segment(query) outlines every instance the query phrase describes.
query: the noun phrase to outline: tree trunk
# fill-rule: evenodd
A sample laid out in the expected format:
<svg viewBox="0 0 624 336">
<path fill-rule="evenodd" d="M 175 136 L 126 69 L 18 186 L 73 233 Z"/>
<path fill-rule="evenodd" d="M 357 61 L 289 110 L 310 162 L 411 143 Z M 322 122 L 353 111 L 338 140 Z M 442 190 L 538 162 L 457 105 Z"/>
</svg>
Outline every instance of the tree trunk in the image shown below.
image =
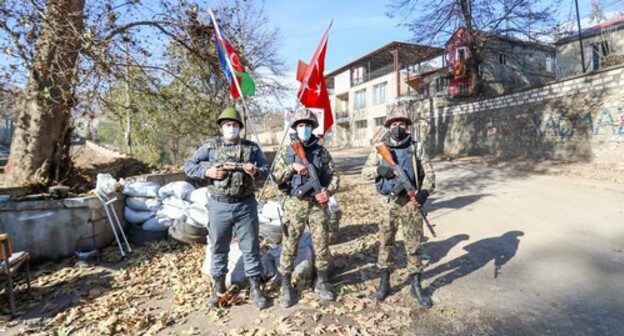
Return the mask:
<svg viewBox="0 0 624 336">
<path fill-rule="evenodd" d="M 58 182 L 68 171 L 70 167 L 69 147 L 71 131 L 70 114 L 73 103 L 73 87 L 79 53 L 81 49 L 81 39 L 84 23 L 84 0 L 47 0 L 45 12 L 46 18 L 42 24 L 41 32 L 37 39 L 33 63 L 29 72 L 29 78 L 25 94 L 24 105 L 20 112 L 12 142 L 10 157 L 6 167 L 6 172 L 12 185 L 36 184 Z"/>
</svg>

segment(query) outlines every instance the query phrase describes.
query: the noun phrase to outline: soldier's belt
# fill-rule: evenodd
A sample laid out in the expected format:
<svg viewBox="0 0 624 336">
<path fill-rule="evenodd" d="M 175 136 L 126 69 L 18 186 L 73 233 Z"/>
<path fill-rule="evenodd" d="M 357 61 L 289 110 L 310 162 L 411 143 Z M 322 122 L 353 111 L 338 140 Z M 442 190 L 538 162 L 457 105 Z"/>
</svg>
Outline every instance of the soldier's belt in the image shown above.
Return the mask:
<svg viewBox="0 0 624 336">
<path fill-rule="evenodd" d="M 232 197 L 228 196 L 216 195 L 211 194 L 210 197 L 213 200 L 223 203 L 237 203 L 245 201 L 253 197 L 253 195 L 254 194 L 245 196 L 239 197 Z"/>
</svg>

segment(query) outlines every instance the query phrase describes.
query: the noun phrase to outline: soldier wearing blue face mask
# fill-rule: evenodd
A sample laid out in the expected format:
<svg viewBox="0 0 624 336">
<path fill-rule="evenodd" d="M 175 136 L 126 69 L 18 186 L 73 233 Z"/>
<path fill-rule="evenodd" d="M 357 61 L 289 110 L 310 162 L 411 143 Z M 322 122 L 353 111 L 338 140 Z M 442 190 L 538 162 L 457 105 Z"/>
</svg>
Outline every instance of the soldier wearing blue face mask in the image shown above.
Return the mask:
<svg viewBox="0 0 624 336">
<path fill-rule="evenodd" d="M 335 295 L 329 283 L 328 276 L 330 254 L 328 244 L 328 222 L 324 212 L 331 195 L 338 191 L 339 177 L 335 169 L 333 160 L 327 149 L 318 143 L 319 139 L 311 131 L 319 125 L 316 115 L 309 109 L 301 108 L 296 112 L 291 126 L 296 132 L 296 136 L 302 143 L 306 159 L 316 172 L 322 189 L 318 194 L 313 189 L 303 192 L 301 187 L 307 184 L 310 175 L 304 163 L 296 154 L 292 147 L 288 147 L 277 155 L 273 175 L 276 182 L 287 196 L 284 203 L 285 215 L 285 230 L 282 242 L 279 270 L 282 275 L 282 284 L 280 300 L 281 305 L 285 307 L 293 306 L 295 300 L 291 280 L 298 245 L 306 225 L 310 227 L 315 255 L 315 265 L 317 276 L 314 291 L 326 300 L 335 300 Z"/>
<path fill-rule="evenodd" d="M 232 237 L 232 231 L 235 230 L 243 257 L 245 271 L 250 287 L 250 296 L 255 305 L 261 309 L 266 308 L 268 303 L 260 288 L 260 276 L 261 270 L 259 240 L 259 223 L 257 213 L 257 202 L 254 196 L 255 178 L 265 178 L 268 174 L 268 167 L 264 154 L 255 142 L 240 139 L 240 129 L 244 126 L 240 113 L 232 108 L 227 108 L 220 115 L 217 120 L 222 136 L 211 139 L 196 151 L 190 159 L 186 161 L 184 169 L 188 176 L 195 179 L 207 181 L 210 197 L 207 205 L 209 213 L 209 239 L 212 255 L 210 272 L 214 283 L 214 292 L 205 305 L 212 307 L 218 306 L 220 299 L 226 292 L 225 277 L 228 272 L 228 255 Z M 227 167 L 237 167 L 232 169 Z"/>
</svg>

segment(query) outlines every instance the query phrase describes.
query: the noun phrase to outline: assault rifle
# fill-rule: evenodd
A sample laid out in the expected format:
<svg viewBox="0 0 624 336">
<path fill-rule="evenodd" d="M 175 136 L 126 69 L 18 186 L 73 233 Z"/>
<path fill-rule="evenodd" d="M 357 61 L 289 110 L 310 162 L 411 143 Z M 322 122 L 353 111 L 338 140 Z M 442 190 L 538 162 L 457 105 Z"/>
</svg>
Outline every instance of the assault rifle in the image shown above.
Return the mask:
<svg viewBox="0 0 624 336">
<path fill-rule="evenodd" d="M 220 167 L 228 171 L 235 171 L 244 172 L 244 163 L 240 163 L 228 161 L 224 162 L 225 161 L 215 161 L 217 162 L 209 161 L 201 161 L 199 164 L 208 168 L 216 167 Z"/>
<path fill-rule="evenodd" d="M 314 190 L 315 195 L 321 192 L 323 188 L 320 182 L 317 172 L 315 168 L 306 158 L 304 146 L 300 140 L 295 140 L 291 142 L 291 147 L 295 153 L 298 158 L 302 161 L 308 172 L 308 181 L 303 185 L 295 189 L 295 196 L 300 197 L 305 194 L 311 190 Z M 329 220 L 329 215 L 328 210 L 325 203 L 320 205 L 324 210 L 326 216 Z"/>
<path fill-rule="evenodd" d="M 391 167 L 396 175 L 396 187 L 391 191 L 391 195 L 396 198 L 401 191 L 405 190 L 410 200 L 415 206 L 419 213 L 421 215 L 433 237 L 437 236 L 431 224 L 427 218 L 421 207 L 416 206 L 417 201 L 415 196 L 418 191 L 409 180 L 404 171 L 398 164 L 396 164 L 389 149 L 385 143 L 381 143 L 375 146 L 376 150 Z"/>
</svg>

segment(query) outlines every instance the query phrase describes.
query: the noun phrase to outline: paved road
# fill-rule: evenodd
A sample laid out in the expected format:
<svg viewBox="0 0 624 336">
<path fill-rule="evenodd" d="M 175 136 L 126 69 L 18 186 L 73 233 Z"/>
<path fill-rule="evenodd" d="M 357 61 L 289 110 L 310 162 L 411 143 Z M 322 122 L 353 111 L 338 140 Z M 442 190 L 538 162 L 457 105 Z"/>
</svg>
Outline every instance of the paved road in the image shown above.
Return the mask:
<svg viewBox="0 0 624 336">
<path fill-rule="evenodd" d="M 570 177 L 535 175 L 520 172 L 495 170 L 473 165 L 458 165 L 448 162 L 435 161 L 434 166 L 436 170 L 438 188 L 428 207 L 430 220 L 437 225 L 438 237 L 428 241 L 427 250 L 432 259 L 424 277 L 429 290 L 433 292 L 435 302 L 453 309 L 460 319 L 479 320 L 488 325 L 485 333 L 513 335 L 624 335 L 624 186 L 606 182 Z M 335 155 L 337 165 L 341 171 L 357 172 L 365 159 L 365 155 L 352 153 L 347 157 Z"/>
</svg>

